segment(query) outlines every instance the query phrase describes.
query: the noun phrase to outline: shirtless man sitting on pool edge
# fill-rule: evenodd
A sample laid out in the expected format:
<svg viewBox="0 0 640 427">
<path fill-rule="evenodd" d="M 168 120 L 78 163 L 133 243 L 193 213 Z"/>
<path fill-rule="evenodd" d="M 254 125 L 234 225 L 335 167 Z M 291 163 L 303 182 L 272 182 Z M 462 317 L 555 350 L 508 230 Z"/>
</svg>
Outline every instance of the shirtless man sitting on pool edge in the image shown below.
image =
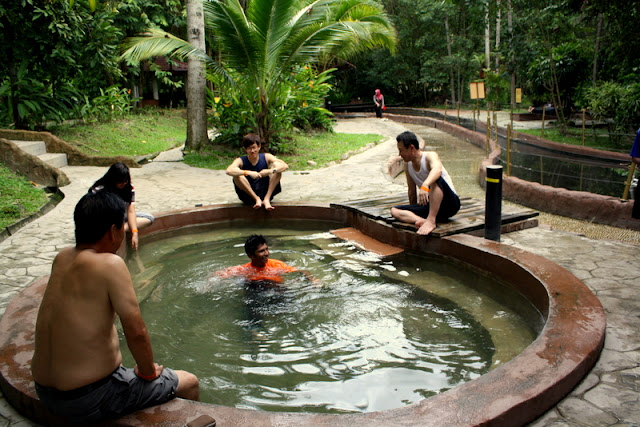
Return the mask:
<svg viewBox="0 0 640 427">
<path fill-rule="evenodd" d="M 54 260 L 50 277 L 37 316 L 35 335 L 35 350 L 31 364 L 31 368 L 37 394 L 44 406 L 54 414 L 65 417 L 74 422 L 89 423 L 120 417 L 136 410 L 166 402 L 176 397 L 199 400 L 199 385 L 197 377 L 187 371 L 175 371 L 154 363 L 153 353 L 149 336 L 142 317 L 130 275 L 124 260 L 115 254 L 125 238 L 125 201 L 109 191 L 99 190 L 84 195 L 76 206 L 74 213 L 76 245 L 62 250 Z M 132 370 L 123 367 L 118 335 L 114 322 L 117 315 L 120 319 L 127 344 L 137 364 Z"/>
</svg>

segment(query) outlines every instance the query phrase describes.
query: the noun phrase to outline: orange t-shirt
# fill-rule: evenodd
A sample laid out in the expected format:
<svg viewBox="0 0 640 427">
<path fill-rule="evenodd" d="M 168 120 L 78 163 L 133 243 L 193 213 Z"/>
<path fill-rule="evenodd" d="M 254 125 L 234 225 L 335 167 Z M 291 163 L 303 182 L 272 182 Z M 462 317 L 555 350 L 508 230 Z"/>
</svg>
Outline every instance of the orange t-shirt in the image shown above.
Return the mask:
<svg viewBox="0 0 640 427">
<path fill-rule="evenodd" d="M 245 276 L 247 280 L 252 281 L 268 280 L 279 283 L 283 282 L 282 274 L 298 271 L 296 268 L 288 265 L 282 261 L 273 259 L 269 259 L 264 267 L 260 268 L 253 266 L 250 262 L 244 265 L 236 266 L 228 268 L 217 273 L 217 275 L 222 277 Z"/>
</svg>

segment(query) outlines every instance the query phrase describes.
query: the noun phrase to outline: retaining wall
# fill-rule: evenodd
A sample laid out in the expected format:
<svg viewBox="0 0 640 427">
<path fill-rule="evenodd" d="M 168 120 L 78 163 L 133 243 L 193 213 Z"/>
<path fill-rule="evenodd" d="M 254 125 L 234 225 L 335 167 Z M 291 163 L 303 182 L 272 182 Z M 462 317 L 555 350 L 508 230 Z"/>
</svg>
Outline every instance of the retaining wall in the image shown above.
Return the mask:
<svg viewBox="0 0 640 427">
<path fill-rule="evenodd" d="M 0 137 L 9 140 L 36 141 L 44 141 L 48 152 L 53 153 L 66 153 L 69 166 L 109 166 L 114 163 L 118 162 L 122 162 L 131 168 L 141 167 L 135 160 L 129 157 L 121 156 L 91 156 L 83 153 L 63 140 L 48 132 L 42 132 L 23 130 L 0 129 Z"/>
</svg>

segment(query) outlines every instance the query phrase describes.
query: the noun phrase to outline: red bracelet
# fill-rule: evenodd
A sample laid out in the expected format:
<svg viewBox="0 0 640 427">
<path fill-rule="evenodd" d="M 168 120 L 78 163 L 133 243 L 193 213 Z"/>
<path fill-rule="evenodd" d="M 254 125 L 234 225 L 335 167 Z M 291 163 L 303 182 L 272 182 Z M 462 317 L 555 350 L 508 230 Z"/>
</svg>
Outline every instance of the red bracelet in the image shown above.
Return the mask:
<svg viewBox="0 0 640 427">
<path fill-rule="evenodd" d="M 245 170 L 243 170 L 243 175 L 246 176 L 247 176 L 247 171 Z"/>
<path fill-rule="evenodd" d="M 429 187 L 421 186 L 420 189 L 426 191 L 426 192 L 430 192 L 430 191 Z"/>
</svg>

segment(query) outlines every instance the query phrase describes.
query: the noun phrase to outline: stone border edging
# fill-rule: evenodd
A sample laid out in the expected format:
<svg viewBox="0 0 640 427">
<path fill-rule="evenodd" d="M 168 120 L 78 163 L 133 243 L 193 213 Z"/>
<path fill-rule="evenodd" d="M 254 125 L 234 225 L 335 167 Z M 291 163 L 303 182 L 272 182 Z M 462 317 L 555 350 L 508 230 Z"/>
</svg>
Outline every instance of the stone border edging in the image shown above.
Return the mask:
<svg viewBox="0 0 640 427">
<path fill-rule="evenodd" d="M 6 227 L 0 231 L 0 242 L 1 242 L 10 236 L 16 233 L 19 229 L 49 212 L 63 200 L 65 196 L 63 192 L 56 188 L 51 194 L 49 201 L 42 205 L 39 210 L 31 215 L 16 222 Z"/>
<path fill-rule="evenodd" d="M 391 227 L 350 211 L 310 203 L 305 205 L 279 204 L 277 210 L 270 212 L 237 205 L 218 205 L 158 214 L 155 224 L 140 233 L 144 239 L 162 237 L 162 233 L 181 230 L 187 227 L 244 217 L 254 221 L 266 219 L 304 219 L 331 220 L 353 227 L 385 243 L 437 256 L 450 257 L 482 270 L 515 287 L 537 307 L 546 321 L 541 333 L 520 355 L 479 378 L 412 405 L 391 410 L 361 414 L 313 414 L 253 411 L 176 399 L 166 404 L 139 411 L 109 424 L 127 426 L 166 424 L 181 425 L 201 414 L 212 415 L 221 425 L 238 426 L 316 426 L 325 425 L 351 427 L 377 425 L 489 425 L 510 426 L 523 425 L 533 420 L 557 403 L 576 385 L 595 363 L 603 346 L 606 322 L 604 310 L 595 295 L 578 279 L 565 269 L 544 258 L 513 247 L 471 236 L 459 235 L 436 239 L 424 239 L 412 232 Z M 25 415 L 46 425 L 57 424 L 60 420 L 48 416 L 35 396 L 30 371 L 35 321 L 40 300 L 46 284 L 46 278 L 40 278 L 12 300 L 0 322 L 0 386 L 7 400 Z"/>
<path fill-rule="evenodd" d="M 36 156 L 24 151 L 16 144 L 10 140 L 2 137 L 0 133 L 0 162 L 4 163 L 11 170 L 21 175 L 38 184 L 50 187 L 59 187 L 69 185 L 70 181 L 66 174 L 58 169 L 48 164 Z"/>
<path fill-rule="evenodd" d="M 130 157 L 122 156 L 91 156 L 83 153 L 63 140 L 48 132 L 42 132 L 23 130 L 0 129 L 0 137 L 9 140 L 40 141 L 44 141 L 48 152 L 53 153 L 66 153 L 69 166 L 109 166 L 114 163 L 118 162 L 122 162 L 131 168 L 137 168 L 141 166 L 135 160 Z"/>
<path fill-rule="evenodd" d="M 523 180 L 512 176 L 503 175 L 502 195 L 508 200 L 525 205 L 534 209 L 581 220 L 640 231 L 640 220 L 631 217 L 633 203 L 614 197 L 585 192 L 553 187 Z M 457 137 L 482 148 L 486 147 L 486 136 L 458 125 L 429 117 L 391 114 L 387 113 L 387 117 L 395 121 L 430 126 Z M 479 183 L 484 189 L 486 182 L 486 166 L 497 164 L 502 149 L 494 140 L 490 140 L 491 151 L 488 157 L 482 162 L 478 177 Z M 599 151 L 586 146 L 588 153 L 592 155 Z M 617 159 L 621 153 L 611 153 Z M 545 145 L 558 143 L 547 141 Z M 576 152 L 573 148 L 570 152 Z"/>
</svg>

